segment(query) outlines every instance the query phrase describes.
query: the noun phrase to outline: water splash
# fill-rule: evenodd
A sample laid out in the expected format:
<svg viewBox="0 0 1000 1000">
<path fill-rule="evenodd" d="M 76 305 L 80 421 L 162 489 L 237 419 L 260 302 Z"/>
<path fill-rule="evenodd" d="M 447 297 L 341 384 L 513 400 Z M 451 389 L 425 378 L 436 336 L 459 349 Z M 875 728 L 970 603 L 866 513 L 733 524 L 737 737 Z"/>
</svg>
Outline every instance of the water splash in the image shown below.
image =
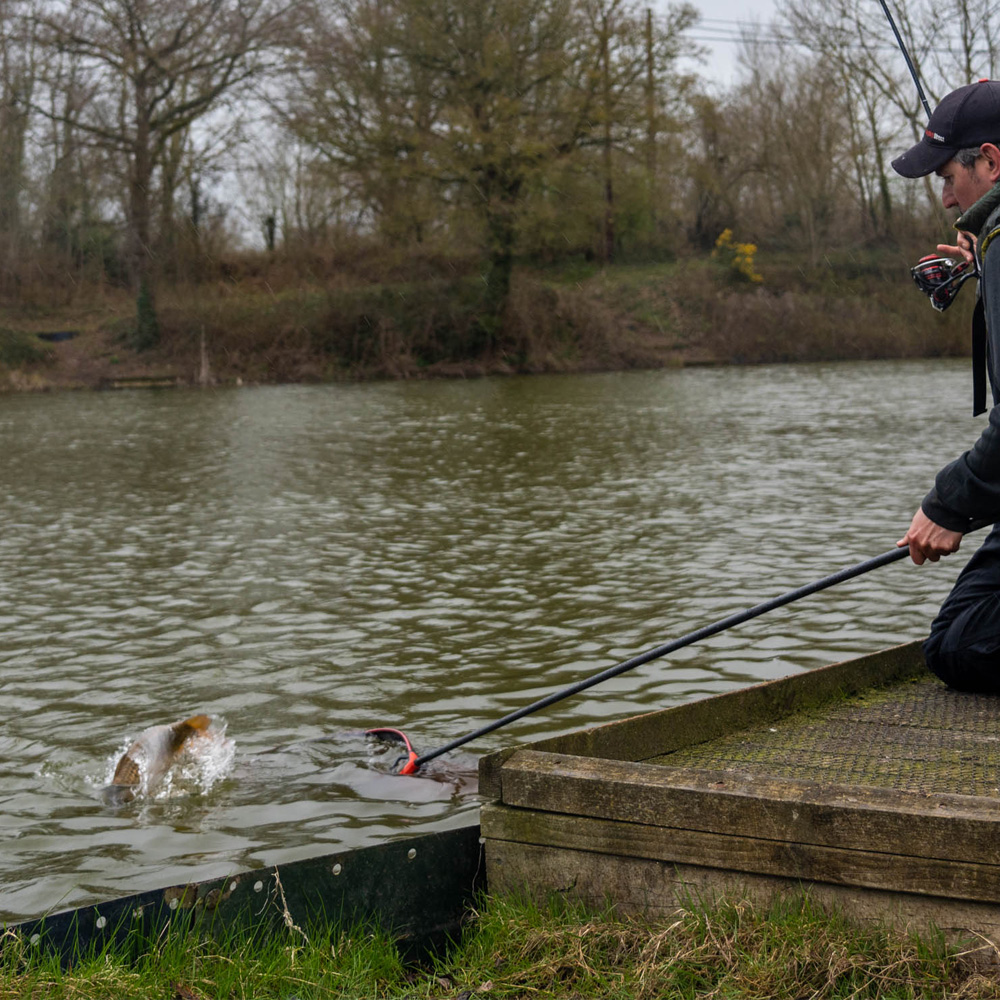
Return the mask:
<svg viewBox="0 0 1000 1000">
<path fill-rule="evenodd" d="M 207 730 L 187 739 L 164 773 L 151 773 L 149 759 L 140 746 L 135 756 L 140 772 L 140 783 L 134 790 L 136 798 L 160 801 L 195 795 L 207 795 L 216 783 L 226 777 L 232 769 L 236 751 L 235 741 L 226 736 L 227 721 L 215 716 Z M 106 791 L 114 786 L 110 785 L 120 756 L 129 749 L 130 743 L 126 742 L 113 757 L 109 758 L 103 781 Z"/>
<path fill-rule="evenodd" d="M 210 728 L 203 734 L 187 742 L 160 787 L 154 790 L 153 799 L 163 799 L 192 794 L 208 795 L 216 783 L 231 774 L 236 752 L 236 745 L 234 740 L 226 736 L 227 721 L 214 717 Z"/>
</svg>

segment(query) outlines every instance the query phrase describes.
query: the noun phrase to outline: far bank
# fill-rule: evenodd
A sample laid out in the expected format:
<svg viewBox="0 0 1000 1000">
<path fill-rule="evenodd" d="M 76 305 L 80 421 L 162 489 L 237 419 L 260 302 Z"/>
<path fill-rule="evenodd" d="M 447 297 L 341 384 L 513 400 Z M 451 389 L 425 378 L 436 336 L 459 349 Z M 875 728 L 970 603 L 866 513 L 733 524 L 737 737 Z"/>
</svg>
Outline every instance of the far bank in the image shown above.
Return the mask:
<svg viewBox="0 0 1000 1000">
<path fill-rule="evenodd" d="M 247 384 L 599 371 L 709 364 L 743 364 L 966 355 L 974 290 L 966 289 L 947 313 L 937 313 L 909 277 L 910 255 L 896 249 L 839 251 L 811 265 L 797 254 L 760 253 L 755 263 L 758 282 L 727 262 L 709 256 L 605 266 L 582 260 L 554 265 L 522 265 L 502 317 L 482 312 L 482 282 L 474 267 L 458 261 L 413 261 L 369 269 L 375 280 L 365 280 L 363 270 L 255 256 L 207 270 L 203 281 L 163 288 L 159 294 L 160 343 L 146 351 L 130 347 L 135 304 L 122 288 L 59 289 L 48 285 L 0 307 L 0 390 Z"/>
</svg>

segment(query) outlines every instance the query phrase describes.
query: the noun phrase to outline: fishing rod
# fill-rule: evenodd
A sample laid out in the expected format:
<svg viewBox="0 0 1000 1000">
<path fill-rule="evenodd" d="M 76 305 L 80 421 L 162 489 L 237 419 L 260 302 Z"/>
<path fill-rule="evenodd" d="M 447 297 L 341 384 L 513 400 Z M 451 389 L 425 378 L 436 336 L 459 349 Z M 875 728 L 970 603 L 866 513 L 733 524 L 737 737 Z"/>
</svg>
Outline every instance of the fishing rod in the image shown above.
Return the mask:
<svg viewBox="0 0 1000 1000">
<path fill-rule="evenodd" d="M 903 56 L 916 88 L 918 96 L 928 118 L 931 118 L 931 110 L 920 81 L 918 74 L 887 4 L 886 0 L 878 0 L 893 32 L 898 46 Z"/>
<path fill-rule="evenodd" d="M 398 729 L 386 727 L 368 729 L 365 734 L 402 743 L 407 751 L 407 759 L 399 774 L 414 774 L 425 763 L 480 737 L 598 684 L 689 645 L 800 599 L 906 557 L 909 553 L 909 544 L 896 548 L 717 621 L 617 664 L 549 695 L 427 753 L 417 754 L 405 733 Z M 965 533 L 977 531 L 992 521 L 973 522 Z"/>
<path fill-rule="evenodd" d="M 911 275 L 918 288 L 929 297 L 930 303 L 935 310 L 943 312 L 951 305 L 965 281 L 980 275 L 976 259 L 956 261 L 936 254 L 930 254 L 921 258 L 911 270 Z M 879 0 L 914 83 L 920 101 L 929 120 L 932 113 L 915 67 L 887 4 L 886 0 Z"/>
</svg>

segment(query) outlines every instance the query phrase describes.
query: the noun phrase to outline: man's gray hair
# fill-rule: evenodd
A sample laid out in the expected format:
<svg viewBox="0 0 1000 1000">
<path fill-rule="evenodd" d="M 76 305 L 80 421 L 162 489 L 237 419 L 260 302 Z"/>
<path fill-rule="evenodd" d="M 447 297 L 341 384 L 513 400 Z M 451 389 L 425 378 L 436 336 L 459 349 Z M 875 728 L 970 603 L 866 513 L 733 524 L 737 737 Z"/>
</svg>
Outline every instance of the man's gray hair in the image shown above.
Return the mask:
<svg viewBox="0 0 1000 1000">
<path fill-rule="evenodd" d="M 981 146 L 976 146 L 958 150 L 952 158 L 967 169 L 973 167 L 975 163 L 981 155 Z"/>
</svg>

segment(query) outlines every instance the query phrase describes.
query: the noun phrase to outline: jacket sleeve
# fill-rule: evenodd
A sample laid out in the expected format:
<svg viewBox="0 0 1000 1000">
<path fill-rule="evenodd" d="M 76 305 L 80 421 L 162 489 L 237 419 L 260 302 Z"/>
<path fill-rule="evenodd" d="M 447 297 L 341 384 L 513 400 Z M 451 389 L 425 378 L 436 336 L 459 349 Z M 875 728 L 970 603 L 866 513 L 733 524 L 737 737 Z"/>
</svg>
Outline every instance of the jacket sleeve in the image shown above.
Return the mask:
<svg viewBox="0 0 1000 1000">
<path fill-rule="evenodd" d="M 1000 406 L 995 404 L 989 412 L 987 424 L 974 446 L 938 473 L 934 487 L 922 502 L 922 510 L 932 521 L 950 530 L 965 531 L 973 520 L 1000 521 Z M 981 279 L 989 349 L 989 363 L 992 370 L 1000 361 L 1000 237 L 984 255 Z"/>
<path fill-rule="evenodd" d="M 935 523 L 954 531 L 965 531 L 973 520 L 987 519 L 1000 522 L 1000 406 L 994 405 L 990 411 L 988 423 L 974 447 L 938 472 L 934 487 L 922 501 L 923 512 Z"/>
</svg>

